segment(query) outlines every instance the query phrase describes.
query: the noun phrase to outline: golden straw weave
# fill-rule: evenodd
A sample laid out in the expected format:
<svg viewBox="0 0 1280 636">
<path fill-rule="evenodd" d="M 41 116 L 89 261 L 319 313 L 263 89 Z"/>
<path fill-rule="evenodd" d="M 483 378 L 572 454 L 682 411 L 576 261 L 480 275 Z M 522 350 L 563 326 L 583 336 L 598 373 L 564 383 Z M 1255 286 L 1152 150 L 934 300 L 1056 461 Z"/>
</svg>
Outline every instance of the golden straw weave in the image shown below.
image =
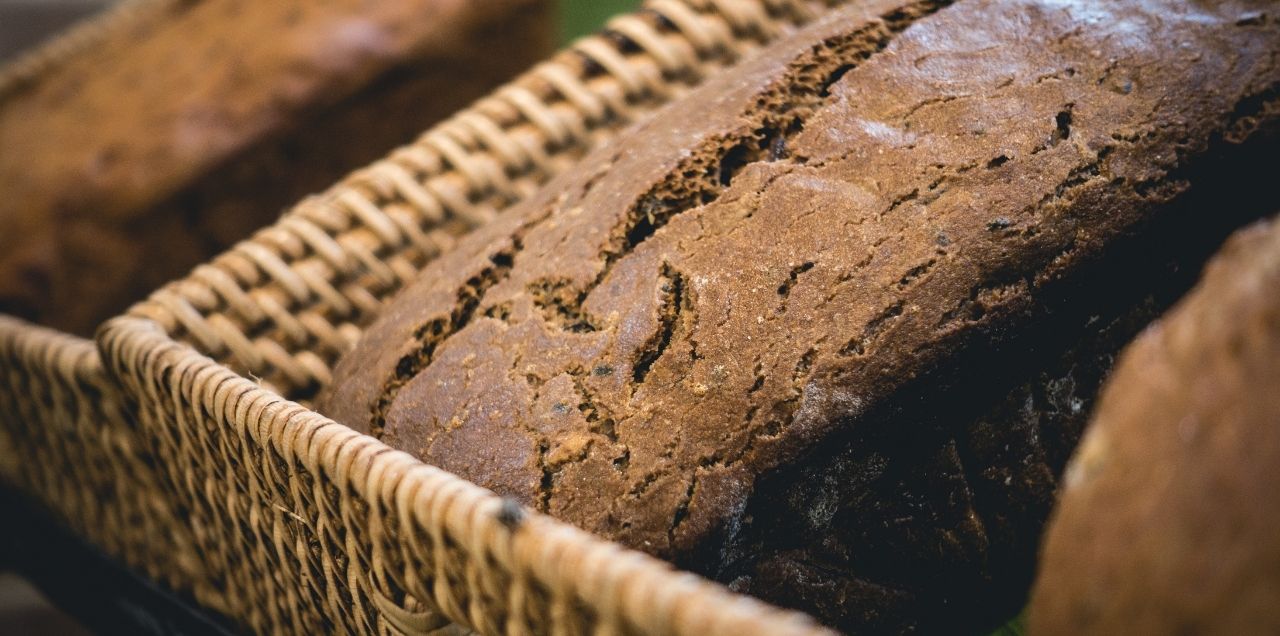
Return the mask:
<svg viewBox="0 0 1280 636">
<path fill-rule="evenodd" d="M 611 19 L 605 33 L 583 39 L 390 155 L 293 208 L 282 220 L 157 293 L 100 331 L 99 344 L 118 395 L 103 395 L 100 404 L 126 403 L 135 417 L 86 404 L 85 386 L 106 386 L 98 360 L 86 343 L 10 320 L 0 321 L 0 351 L 9 374 L 0 447 L 6 478 L 23 485 L 44 483 L 28 459 L 36 454 L 73 483 L 54 488 L 25 485 L 66 517 L 87 516 L 85 494 L 114 478 L 74 467 L 114 464 L 94 438 L 60 433 L 73 412 L 101 436 L 119 436 L 131 464 L 143 471 L 130 510 L 161 516 L 146 523 L 125 520 L 110 499 L 95 523 L 75 526 L 101 546 L 180 525 L 163 579 L 253 631 L 303 633 L 318 631 L 431 633 L 451 621 L 487 633 L 773 634 L 816 631 L 806 619 L 727 593 L 724 589 L 541 516 L 527 514 L 484 491 L 286 400 L 306 400 L 328 381 L 332 362 L 353 344 L 378 308 L 461 233 L 486 221 L 574 163 L 590 148 L 751 51 L 806 22 L 836 0 L 650 0 L 642 11 Z M 61 385 L 29 391 L 32 377 L 65 377 Z M 125 562 L 143 568 L 148 554 L 115 551 Z M 54 373 L 51 360 L 75 357 L 77 366 Z"/>
<path fill-rule="evenodd" d="M 155 579 L 177 586 L 190 580 L 196 568 L 186 524 L 177 516 L 160 488 L 148 454 L 137 444 L 136 434 L 124 416 L 116 388 L 107 382 L 93 343 L 0 315 L 0 480 L 37 499 L 78 534 L 87 537 L 112 556 Z M 7 519 L 5 523 L 21 523 L 22 519 Z"/>
<path fill-rule="evenodd" d="M 692 636 L 733 636 L 825 633 L 802 615 L 773 609 L 644 555 L 627 550 L 519 506 L 284 399 L 169 338 L 153 321 L 122 317 L 106 331 L 104 350 L 123 386 L 143 403 L 140 415 L 178 496 L 188 501 L 207 569 L 194 592 L 198 600 L 231 616 L 256 633 L 433 633 L 452 622 L 489 634 L 685 634 Z"/>
</svg>

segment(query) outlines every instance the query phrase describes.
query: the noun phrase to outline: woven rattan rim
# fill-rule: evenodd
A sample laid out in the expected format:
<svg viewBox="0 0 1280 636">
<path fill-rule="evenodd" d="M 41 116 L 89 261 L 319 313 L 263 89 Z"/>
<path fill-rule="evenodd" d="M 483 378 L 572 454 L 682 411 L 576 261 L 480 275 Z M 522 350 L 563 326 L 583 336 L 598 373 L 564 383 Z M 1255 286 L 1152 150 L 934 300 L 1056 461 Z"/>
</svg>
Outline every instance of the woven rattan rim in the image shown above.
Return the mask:
<svg viewBox="0 0 1280 636">
<path fill-rule="evenodd" d="M 93 342 L 0 314 L 0 349 L 10 358 L 29 362 L 27 371 L 41 374 L 47 380 L 58 381 L 71 385 L 83 383 L 106 387 L 98 354 Z"/>
<path fill-rule="evenodd" d="M 273 394 L 169 337 L 153 322 L 125 316 L 108 323 L 101 340 L 104 355 L 125 384 L 142 381 L 136 388 L 157 400 L 185 400 L 233 427 L 224 434 L 248 437 L 261 447 L 259 451 L 296 459 L 309 470 L 367 502 L 378 502 L 396 508 L 399 518 L 419 527 L 429 536 L 446 535 L 456 547 L 515 581 L 504 593 L 518 598 L 524 580 L 561 594 L 571 595 L 596 612 L 605 633 L 626 633 L 731 636 L 829 633 L 801 614 L 784 611 L 730 592 L 695 575 L 679 572 L 666 563 L 601 539 L 540 514 L 522 511 L 490 492 Z M 426 600 L 450 620 L 490 634 L 506 631 L 503 626 L 488 624 L 488 617 L 469 612 L 446 577 L 435 577 L 432 593 Z M 407 610 L 387 599 L 373 601 L 380 611 L 391 610 L 392 620 L 410 633 L 438 628 L 442 623 L 428 612 Z M 155 382 L 161 375 L 171 380 L 167 385 Z"/>
<path fill-rule="evenodd" d="M 641 11 L 612 18 L 603 34 L 586 37 L 383 159 L 351 175 L 322 194 L 298 204 L 279 221 L 136 306 L 129 313 L 153 320 L 171 335 L 292 399 L 305 399 L 330 380 L 330 365 L 353 344 L 383 301 L 412 279 L 426 262 L 451 246 L 462 229 L 476 227 L 571 165 L 592 145 L 699 83 L 701 79 L 804 22 L 838 0 L 650 0 Z"/>
<path fill-rule="evenodd" d="M 0 69 L 0 100 L 5 98 L 38 80 L 77 54 L 102 42 L 112 34 L 163 15 L 176 6 L 189 3 L 193 0 L 122 0 L 110 8 L 83 19 L 46 42 L 20 55 Z"/>
<path fill-rule="evenodd" d="M 0 314 L 0 434 L 0 480 L 36 498 L 69 526 L 133 569 L 178 588 L 188 585 L 199 565 L 189 550 L 189 537 L 157 489 L 155 474 L 125 417 L 118 389 L 107 377 L 95 343 Z"/>
</svg>

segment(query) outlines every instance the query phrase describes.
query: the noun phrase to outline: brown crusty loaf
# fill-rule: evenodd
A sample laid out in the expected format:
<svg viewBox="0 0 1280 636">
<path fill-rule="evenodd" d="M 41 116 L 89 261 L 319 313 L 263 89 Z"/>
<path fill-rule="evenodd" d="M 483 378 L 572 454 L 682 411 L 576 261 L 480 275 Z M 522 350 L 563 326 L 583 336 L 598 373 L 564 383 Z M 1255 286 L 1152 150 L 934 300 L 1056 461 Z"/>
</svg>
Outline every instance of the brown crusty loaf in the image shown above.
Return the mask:
<svg viewBox="0 0 1280 636">
<path fill-rule="evenodd" d="M 1054 482 L 1112 352 L 1178 291 L 1164 271 L 1184 272 L 1201 239 L 1274 206 L 1260 157 L 1274 157 L 1280 23 L 1262 14 L 1265 3 L 1108 2 L 875 0 L 836 13 L 701 88 L 585 160 L 583 167 L 470 237 L 394 301 L 338 367 L 320 411 L 540 510 L 777 602 L 807 609 L 842 627 L 884 630 L 956 626 L 990 619 L 973 600 L 1012 588 L 1001 565 L 1025 565 Z M 1032 414 L 1003 398 L 1028 391 Z"/>
<path fill-rule="evenodd" d="M 1280 488 L 1280 223 L 1274 220 L 1240 231 L 1211 263 L 1194 291 L 1125 350 L 1068 472 L 1061 501 L 1050 524 L 1030 615 L 1035 634 L 1280 634 L 1280 515 L 1272 499 Z"/>
<path fill-rule="evenodd" d="M 284 206 L 325 187 L 348 172 L 384 154 L 542 56 L 551 42 L 545 0 L 402 0 L 315 2 L 301 1 L 201 0 L 163 3 L 35 78 L 5 86 L 0 98 L 0 280 L 0 312 L 18 314 L 78 333 L 90 333 L 99 321 L 270 222 Z"/>
</svg>

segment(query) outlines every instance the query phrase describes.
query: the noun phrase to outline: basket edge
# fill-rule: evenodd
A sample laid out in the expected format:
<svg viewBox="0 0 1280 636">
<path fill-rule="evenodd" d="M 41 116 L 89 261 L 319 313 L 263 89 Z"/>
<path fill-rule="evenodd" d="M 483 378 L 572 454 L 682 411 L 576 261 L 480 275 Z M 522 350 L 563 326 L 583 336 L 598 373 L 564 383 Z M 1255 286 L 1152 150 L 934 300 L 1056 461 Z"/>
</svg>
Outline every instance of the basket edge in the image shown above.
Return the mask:
<svg viewBox="0 0 1280 636">
<path fill-rule="evenodd" d="M 820 635 L 835 634 L 802 614 L 733 593 L 717 584 L 544 515 L 523 509 L 513 517 L 509 500 L 366 436 L 257 385 L 188 345 L 169 338 L 159 324 L 144 318 L 121 316 L 104 324 L 97 342 L 109 374 L 124 391 L 164 385 L 170 372 L 181 368 L 181 375 L 195 381 L 171 382 L 166 386 L 182 399 L 198 403 L 263 446 L 289 442 L 294 448 L 275 448 L 305 461 L 332 460 L 335 465 L 316 467 L 340 488 L 349 487 L 369 503 L 389 501 L 428 532 L 442 528 L 465 550 L 533 578 L 550 589 L 567 591 L 590 608 L 617 613 L 599 618 L 643 633 L 697 636 L 742 636 L 773 634 Z M 441 497 L 448 499 L 439 518 L 430 518 Z M 465 614 L 449 617 L 465 624 L 472 622 Z M 256 422 L 244 417 L 249 412 L 259 417 Z"/>
</svg>

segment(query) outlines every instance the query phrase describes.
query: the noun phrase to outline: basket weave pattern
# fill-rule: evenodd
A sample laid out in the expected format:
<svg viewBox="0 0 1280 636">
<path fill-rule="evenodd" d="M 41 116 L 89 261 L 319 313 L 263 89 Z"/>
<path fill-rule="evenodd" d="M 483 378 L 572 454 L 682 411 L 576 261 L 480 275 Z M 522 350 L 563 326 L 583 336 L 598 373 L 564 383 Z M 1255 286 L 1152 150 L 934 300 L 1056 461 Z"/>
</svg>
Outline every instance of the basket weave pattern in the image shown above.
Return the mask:
<svg viewBox="0 0 1280 636">
<path fill-rule="evenodd" d="M 184 567 L 162 564 L 164 579 L 256 632 L 431 633 L 457 623 L 488 633 L 776 634 L 817 632 L 808 619 L 775 610 L 544 517 L 522 511 L 491 494 L 299 406 L 329 381 L 331 364 L 354 343 L 379 306 L 459 237 L 575 163 L 587 150 L 749 52 L 806 22 L 837 0 L 650 0 L 643 11 L 613 18 L 604 34 L 586 38 L 423 135 L 420 139 L 298 205 L 277 223 L 157 293 L 100 331 L 99 346 L 115 389 L 136 419 L 122 417 L 113 394 L 86 409 L 85 386 L 107 386 L 90 344 L 0 321 L 0 352 L 8 370 L 5 413 L 34 413 L 0 438 L 0 452 L 12 459 L 40 444 L 50 475 L 19 475 L 56 508 L 87 518 L 85 492 L 116 477 L 111 458 L 86 435 L 119 435 L 122 461 L 135 467 L 140 495 L 131 510 L 160 517 L 128 525 L 122 504 L 108 501 L 95 522 L 76 526 L 102 544 L 115 535 L 139 537 L 181 520 L 170 558 Z M 70 414 L 49 404 L 48 395 L 61 395 L 84 423 L 73 438 L 53 433 Z M 53 472 L 67 466 L 96 466 L 81 484 L 60 490 Z M 55 373 L 48 360 L 75 354 L 84 359 Z M 39 472 L 24 461 L 16 473 Z"/>
<path fill-rule="evenodd" d="M 663 634 L 718 635 L 822 633 L 806 617 L 776 610 L 659 562 L 540 515 L 528 513 L 493 494 L 284 399 L 167 337 L 153 322 L 122 317 L 107 331 L 105 350 L 126 390 L 145 399 L 143 418 L 168 429 L 153 432 L 162 464 L 180 457 L 189 463 L 169 475 L 189 502 L 200 548 L 208 568 L 195 591 L 198 600 L 236 618 L 257 633 L 434 633 L 454 622 L 487 634 Z"/>
<path fill-rule="evenodd" d="M 136 432 L 126 423 L 116 388 L 107 382 L 93 343 L 0 315 L 0 479 L 44 503 L 74 531 L 95 541 L 102 550 L 155 579 L 180 587 L 190 580 L 196 567 L 185 525 L 169 506 L 169 499 L 163 496 L 148 455 L 137 443 Z"/>
</svg>

